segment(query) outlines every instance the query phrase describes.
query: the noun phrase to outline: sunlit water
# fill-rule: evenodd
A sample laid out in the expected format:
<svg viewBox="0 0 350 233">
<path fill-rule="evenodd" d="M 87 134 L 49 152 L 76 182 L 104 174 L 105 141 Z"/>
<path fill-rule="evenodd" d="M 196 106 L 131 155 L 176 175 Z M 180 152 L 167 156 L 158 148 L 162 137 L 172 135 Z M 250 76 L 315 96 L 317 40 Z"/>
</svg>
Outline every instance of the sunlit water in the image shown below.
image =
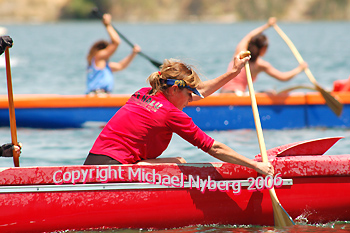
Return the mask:
<svg viewBox="0 0 350 233">
<path fill-rule="evenodd" d="M 90 21 L 88 22 L 66 22 L 46 24 L 22 25 L 2 25 L 8 29 L 8 34 L 14 39 L 14 46 L 10 50 L 14 94 L 83 94 L 86 88 L 85 81 L 86 55 L 88 49 L 95 40 L 108 38 L 104 28 L 100 22 Z M 132 41 L 140 45 L 144 53 L 157 60 L 161 61 L 166 58 L 178 58 L 196 66 L 204 80 L 214 78 L 225 72 L 236 45 L 241 38 L 252 29 L 262 24 L 262 22 L 251 22 L 247 23 L 225 24 L 186 23 L 174 24 L 113 24 Z M 318 82 L 326 89 L 331 90 L 334 80 L 348 78 L 350 74 L 349 22 L 317 22 L 313 23 L 278 24 L 290 38 L 298 49 Z M 20 161 L 21 166 L 77 165 L 84 162 L 86 156 L 101 128 L 94 126 L 78 129 L 38 129 L 18 128 L 18 140 L 24 144 Z M 345 136 L 326 153 L 329 154 L 349 154 L 350 134 L 349 129 L 333 129 L 314 128 L 295 130 L 264 130 L 264 137 L 267 149 L 293 142 L 333 136 Z M 146 85 L 147 76 L 156 70 L 154 66 L 139 55 L 127 69 L 116 74 L 114 93 L 129 94 Z M 212 131 L 207 133 L 215 139 L 228 145 L 240 153 L 252 159 L 260 151 L 255 130 L 235 130 L 233 131 Z M 271 27 L 266 32 L 271 42 L 265 59 L 281 70 L 290 70 L 297 66 L 297 61 L 285 43 Z M 218 161 L 175 135 L 172 142 L 162 157 L 182 156 L 189 162 L 213 162 Z M 269 227 L 239 226 L 214 226 L 195 226 L 155 232 L 287 232 Z M 305 73 L 286 83 L 282 83 L 262 74 L 254 85 L 256 91 L 273 89 L 280 90 L 291 86 L 310 83 Z M 350 230 L 349 223 L 338 222 L 321 225 L 299 225 L 287 231 L 296 232 L 346 232 Z M 0 58 L 0 94 L 7 94 L 3 54 Z M 123 41 L 112 60 L 118 61 L 132 51 Z M 11 140 L 9 128 L 3 126 L 0 130 L 0 142 L 5 143 Z M 1 158 L 0 167 L 13 167 L 12 159 Z M 137 232 L 146 230 L 130 230 L 127 232 Z M 108 232 L 122 232 L 116 230 Z"/>
</svg>

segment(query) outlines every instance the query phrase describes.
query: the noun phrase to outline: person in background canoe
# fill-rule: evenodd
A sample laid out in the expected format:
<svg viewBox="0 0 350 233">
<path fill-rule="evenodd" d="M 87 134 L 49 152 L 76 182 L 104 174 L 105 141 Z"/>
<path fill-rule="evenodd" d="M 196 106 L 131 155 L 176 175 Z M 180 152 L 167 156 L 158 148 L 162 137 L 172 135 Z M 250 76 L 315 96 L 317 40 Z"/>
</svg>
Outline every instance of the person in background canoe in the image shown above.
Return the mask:
<svg viewBox="0 0 350 233">
<path fill-rule="evenodd" d="M 120 37 L 111 24 L 112 18 L 110 14 L 104 14 L 102 21 L 105 26 L 111 40 L 110 44 L 108 41 L 102 40 L 95 42 L 90 49 L 87 58 L 88 63 L 87 76 L 87 94 L 109 93 L 113 90 L 114 82 L 113 72 L 121 71 L 127 67 L 141 50 L 141 48 L 136 44 L 133 49 L 131 54 L 130 54 L 119 62 L 109 62 L 110 57 L 112 56 L 117 49 L 120 43 Z"/>
<path fill-rule="evenodd" d="M 350 75 L 349 78 L 344 80 L 337 80 L 333 82 L 333 92 L 349 92 L 350 90 Z"/>
<path fill-rule="evenodd" d="M 232 69 L 217 78 L 203 82 L 201 80 L 192 67 L 178 60 L 165 60 L 161 67 L 160 71 L 152 73 L 148 78 L 151 87 L 142 88 L 134 93 L 123 107 L 119 109 L 102 130 L 92 147 L 83 165 L 135 164 L 164 163 L 186 163 L 185 159 L 180 157 L 172 158 L 158 158 L 168 146 L 171 140 L 173 132 L 177 134 L 185 140 L 216 158 L 222 161 L 241 165 L 255 169 L 258 173 L 273 175 L 274 171 L 273 166 L 269 163 L 258 162 L 245 157 L 224 144 L 215 140 L 202 131 L 182 109 L 190 102 L 199 100 L 212 94 L 224 84 L 236 76 L 240 71 L 249 57 L 241 59 L 236 55 Z"/>
<path fill-rule="evenodd" d="M 286 72 L 282 72 L 273 67 L 270 63 L 266 61 L 261 58 L 266 53 L 268 46 L 268 39 L 262 32 L 275 24 L 276 24 L 276 18 L 271 17 L 266 24 L 257 28 L 253 30 L 244 37 L 239 43 L 236 48 L 234 55 L 234 57 L 241 51 L 249 50 L 251 53 L 251 58 L 249 62 L 253 82 L 256 80 L 257 76 L 260 72 L 265 72 L 270 76 L 280 81 L 288 81 L 308 67 L 307 63 L 304 62 L 294 69 Z M 248 84 L 245 70 L 242 70 L 240 74 L 222 87 L 220 91 L 222 93 L 235 93 L 240 96 L 244 95 L 246 92 Z M 231 61 L 227 69 L 232 69 L 233 61 Z"/>
<path fill-rule="evenodd" d="M 16 153 L 18 157 L 20 156 L 22 145 L 23 144 L 19 143 L 19 146 L 13 145 L 12 143 L 8 143 L 3 145 L 0 147 L 0 157 L 13 157 L 13 153 Z"/>
</svg>

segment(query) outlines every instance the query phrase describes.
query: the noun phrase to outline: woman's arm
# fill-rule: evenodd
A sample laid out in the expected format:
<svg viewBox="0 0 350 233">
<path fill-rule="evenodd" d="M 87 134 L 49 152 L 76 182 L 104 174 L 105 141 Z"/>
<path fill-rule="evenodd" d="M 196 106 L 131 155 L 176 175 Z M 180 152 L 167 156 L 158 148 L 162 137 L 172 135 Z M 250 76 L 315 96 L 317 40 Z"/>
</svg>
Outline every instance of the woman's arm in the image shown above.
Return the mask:
<svg viewBox="0 0 350 233">
<path fill-rule="evenodd" d="M 96 53 L 95 57 L 96 65 L 98 61 L 99 60 L 108 60 L 114 53 L 118 47 L 120 43 L 120 38 L 118 34 L 111 24 L 112 19 L 110 14 L 104 14 L 103 17 L 102 21 L 106 28 L 108 34 L 109 34 L 111 41 L 105 49 L 100 50 Z"/>
<path fill-rule="evenodd" d="M 276 18 L 272 17 L 271 17 L 266 24 L 263 25 L 255 29 L 250 32 L 240 41 L 236 47 L 236 52 L 235 50 L 234 57 L 242 51 L 246 51 L 248 48 L 249 43 L 252 38 L 257 35 L 263 32 L 263 31 L 276 24 Z"/>
<path fill-rule="evenodd" d="M 120 61 L 118 62 L 110 62 L 109 65 L 111 69 L 113 72 L 118 71 L 120 71 L 124 69 L 129 66 L 129 65 L 135 57 L 141 50 L 141 48 L 137 45 L 135 45 L 133 49 L 132 53 L 131 53 L 126 57 Z"/>
<path fill-rule="evenodd" d="M 255 170 L 259 173 L 266 175 L 273 175 L 274 173 L 274 169 L 271 163 L 258 162 L 251 159 L 249 159 L 231 149 L 231 148 L 220 142 L 216 141 L 214 141 L 214 143 L 211 148 L 208 152 L 210 155 L 222 161 L 230 163 L 244 166 Z"/>
<path fill-rule="evenodd" d="M 219 89 L 225 84 L 238 75 L 243 67 L 244 67 L 245 62 L 249 60 L 250 56 L 240 59 L 240 54 L 238 54 L 238 55 L 234 57 L 234 64 L 232 70 L 231 70 L 220 76 L 216 78 L 211 80 L 205 81 L 198 85 L 197 90 L 205 97 L 209 96 L 210 95 Z M 192 94 L 193 101 L 199 100 L 201 99 L 199 96 Z"/>
<path fill-rule="evenodd" d="M 288 81 L 301 72 L 308 67 L 308 63 L 304 62 L 298 65 L 298 67 L 297 67 L 292 70 L 286 72 L 282 72 L 273 67 L 270 63 L 269 63 L 265 61 L 262 60 L 258 61 L 261 72 L 262 70 L 270 76 L 280 81 Z"/>
</svg>

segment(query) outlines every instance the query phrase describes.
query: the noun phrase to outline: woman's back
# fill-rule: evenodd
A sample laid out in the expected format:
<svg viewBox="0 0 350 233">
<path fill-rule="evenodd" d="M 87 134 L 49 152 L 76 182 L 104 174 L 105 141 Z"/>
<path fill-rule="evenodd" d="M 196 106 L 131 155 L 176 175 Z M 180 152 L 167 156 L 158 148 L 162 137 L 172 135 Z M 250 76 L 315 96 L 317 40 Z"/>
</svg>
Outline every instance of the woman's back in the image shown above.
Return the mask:
<svg viewBox="0 0 350 233">
<path fill-rule="evenodd" d="M 234 57 L 242 51 L 247 51 L 248 49 L 251 53 L 251 58 L 249 62 L 253 81 L 254 82 L 260 72 L 264 72 L 270 76 L 280 81 L 287 81 L 291 79 L 296 75 L 301 72 L 307 67 L 307 63 L 302 63 L 297 67 L 292 70 L 284 72 L 280 71 L 275 68 L 268 62 L 262 59 L 266 52 L 268 47 L 268 40 L 266 36 L 262 32 L 270 27 L 276 23 L 276 19 L 271 17 L 267 23 L 257 28 L 248 33 L 238 44 L 235 51 Z M 242 70 L 238 76 L 222 87 L 221 92 L 223 93 L 234 92 L 240 95 L 247 90 L 247 82 L 245 74 L 246 73 L 242 74 Z M 232 68 L 232 60 L 228 68 Z"/>
</svg>

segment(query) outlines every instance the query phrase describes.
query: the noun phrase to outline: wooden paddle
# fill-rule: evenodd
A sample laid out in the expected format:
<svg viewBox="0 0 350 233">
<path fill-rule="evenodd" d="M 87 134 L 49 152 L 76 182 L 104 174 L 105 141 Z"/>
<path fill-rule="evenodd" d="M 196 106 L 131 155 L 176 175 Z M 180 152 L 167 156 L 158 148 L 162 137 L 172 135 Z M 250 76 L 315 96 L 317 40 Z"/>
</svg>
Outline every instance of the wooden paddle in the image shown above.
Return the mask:
<svg viewBox="0 0 350 233">
<path fill-rule="evenodd" d="M 315 87 L 317 91 L 319 91 L 321 95 L 322 95 L 326 102 L 326 103 L 337 116 L 340 116 L 342 112 L 343 106 L 339 101 L 334 98 L 331 94 L 323 89 L 316 81 L 309 68 L 305 68 L 305 72 L 309 79 Z M 279 34 L 289 47 L 300 64 L 304 61 L 300 54 L 292 42 L 287 36 L 277 25 L 278 24 L 274 24 L 274 27 L 278 34 Z"/>
<path fill-rule="evenodd" d="M 158 68 L 163 64 L 151 58 L 147 55 L 142 52 L 142 51 L 138 53 L 145 58 L 152 63 L 152 64 Z M 135 45 L 129 40 L 112 25 L 114 29 L 125 42 L 133 48 Z M 92 11 L 93 15 L 100 19 L 102 19 L 103 18 L 103 14 L 97 9 L 99 8 L 94 8 Z"/>
<path fill-rule="evenodd" d="M 317 89 L 315 87 L 303 85 L 297 85 L 295 86 L 289 87 L 285 89 L 283 89 L 279 91 L 276 93 L 277 95 L 283 93 L 287 93 L 294 90 L 301 89 L 315 90 L 314 91 Z"/>
<path fill-rule="evenodd" d="M 268 159 L 264 140 L 262 130 L 259 114 L 257 106 L 255 94 L 248 60 L 245 64 L 245 66 L 247 77 L 248 85 L 250 96 L 253 114 L 256 128 L 259 145 L 263 163 L 264 162 L 268 162 Z M 284 209 L 280 203 L 276 195 L 274 188 L 270 188 L 269 191 L 272 203 L 273 210 L 274 214 L 274 221 L 276 227 L 283 227 L 287 226 L 296 225 L 292 219 L 289 215 Z M 240 55 L 241 58 L 251 55 L 249 51 L 248 51 Z"/>
<path fill-rule="evenodd" d="M 9 48 L 7 47 L 5 51 L 6 68 L 7 80 L 8 93 L 9 111 L 10 122 L 11 134 L 12 144 L 18 146 L 17 135 L 16 122 L 14 104 L 13 98 L 12 81 L 11 73 L 10 62 Z M 13 159 L 15 167 L 19 167 L 19 157 L 15 152 L 13 155 Z"/>
</svg>

